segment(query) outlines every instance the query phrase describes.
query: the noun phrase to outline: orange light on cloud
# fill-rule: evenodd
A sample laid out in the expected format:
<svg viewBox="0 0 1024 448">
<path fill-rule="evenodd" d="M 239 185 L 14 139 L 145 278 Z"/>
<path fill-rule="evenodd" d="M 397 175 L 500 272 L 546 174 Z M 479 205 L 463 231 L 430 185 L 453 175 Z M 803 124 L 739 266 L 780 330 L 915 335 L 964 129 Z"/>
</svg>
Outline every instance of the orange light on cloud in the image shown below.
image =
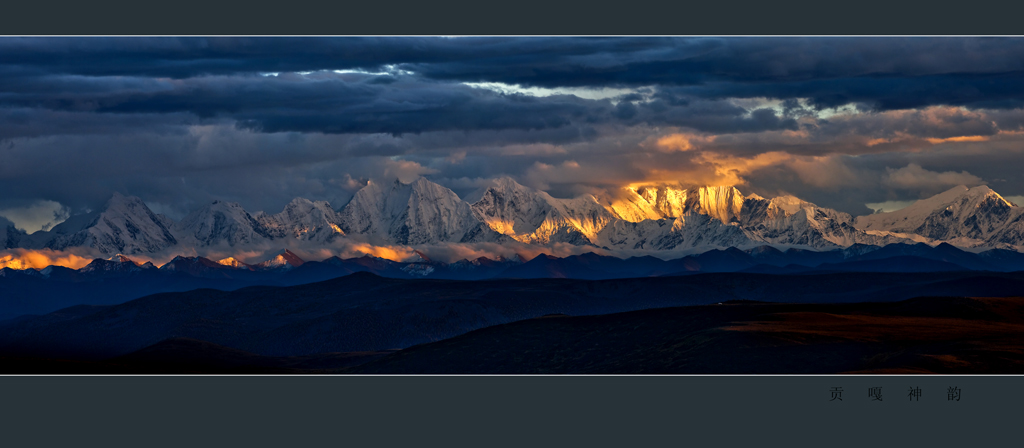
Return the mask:
<svg viewBox="0 0 1024 448">
<path fill-rule="evenodd" d="M 953 142 L 983 142 L 991 140 L 989 136 L 975 135 L 969 136 L 959 136 L 944 138 L 924 138 L 923 140 L 928 142 L 934 145 L 937 144 Z M 872 147 L 883 144 L 887 144 L 908 141 L 918 141 L 919 137 L 916 137 L 902 133 L 896 133 L 896 136 L 889 138 L 877 138 L 871 139 L 866 142 L 867 146 Z"/>
<path fill-rule="evenodd" d="M 932 144 L 936 144 L 950 142 L 982 142 L 990 140 L 988 136 L 982 136 L 977 135 L 973 136 L 961 136 L 946 138 L 938 139 L 940 138 L 927 138 L 926 140 Z"/>
<path fill-rule="evenodd" d="M 779 164 L 794 159 L 792 155 L 782 152 L 773 151 L 756 155 L 752 157 L 742 157 L 706 152 L 701 154 L 701 159 L 708 165 L 712 167 L 717 178 L 717 182 L 708 183 L 708 185 L 737 185 L 745 183 L 744 177 L 754 171 L 763 168 Z"/>
<path fill-rule="evenodd" d="M 677 133 L 664 136 L 657 139 L 656 144 L 657 148 L 664 152 L 683 152 L 698 149 L 698 144 L 703 143 L 709 143 L 715 140 L 717 136 L 702 136 L 693 134 L 681 133 Z"/>
<path fill-rule="evenodd" d="M 339 257 L 344 258 L 355 257 L 363 255 L 367 255 L 399 262 L 413 257 L 414 253 L 413 249 L 408 247 L 390 246 L 376 246 L 366 243 L 356 243 L 347 248 Z"/>
<path fill-rule="evenodd" d="M 899 140 L 898 139 L 880 138 L 875 138 L 867 141 L 866 146 L 873 147 L 881 144 L 892 143 Z"/>
<path fill-rule="evenodd" d="M 8 267 L 14 269 L 22 270 L 31 268 L 39 270 L 52 265 L 65 267 L 73 269 L 79 269 L 90 263 L 92 259 L 69 253 L 60 252 L 47 249 L 38 250 L 10 249 L 0 253 L 0 268 Z"/>
</svg>

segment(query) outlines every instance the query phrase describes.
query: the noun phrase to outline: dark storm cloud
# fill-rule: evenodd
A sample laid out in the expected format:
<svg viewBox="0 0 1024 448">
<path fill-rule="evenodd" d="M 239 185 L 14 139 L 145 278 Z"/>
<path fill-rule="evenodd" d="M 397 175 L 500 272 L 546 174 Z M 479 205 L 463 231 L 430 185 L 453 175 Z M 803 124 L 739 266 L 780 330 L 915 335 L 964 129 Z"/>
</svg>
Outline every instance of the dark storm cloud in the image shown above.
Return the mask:
<svg viewBox="0 0 1024 448">
<path fill-rule="evenodd" d="M 99 114 L 19 107 L 17 108 L 0 108 L 0 141 L 5 141 L 11 144 L 13 139 L 31 137 L 44 137 L 62 135 L 129 134 L 141 132 L 162 134 L 166 133 L 183 135 L 187 133 L 187 126 L 218 122 L 215 120 L 202 120 L 190 114 L 184 113 L 158 114 Z"/>
<path fill-rule="evenodd" d="M 100 206 L 114 191 L 141 197 L 148 202 L 161 203 L 176 217 L 215 199 L 239 201 L 249 209 L 276 212 L 295 196 L 334 202 L 347 197 L 349 188 L 343 181 L 346 173 L 371 173 L 383 175 L 388 158 L 350 156 L 336 148 L 359 148 L 388 145 L 369 136 L 278 134 L 258 134 L 225 125 L 193 127 L 187 134 L 130 133 L 111 135 L 61 135 L 44 138 L 18 139 L 13 147 L 0 150 L 0 180 L 4 193 L 0 198 L 0 209 L 23 206 L 23 202 L 44 198 L 69 206 L 75 212 Z"/>
<path fill-rule="evenodd" d="M 425 78 L 455 82 L 492 82 L 548 87 L 640 86 L 688 86 L 687 95 L 705 98 L 765 96 L 781 98 L 810 97 L 815 105 L 829 107 L 859 101 L 884 110 L 938 104 L 972 105 L 980 107 L 1020 107 L 1024 72 L 1024 43 L 1017 39 L 985 38 L 442 38 L 201 38 L 99 39 L 35 38 L 0 41 L 0 65 L 36 76 L 52 74 L 95 76 L 186 78 L 200 76 L 348 69 L 375 71 L 409 70 Z"/>
<path fill-rule="evenodd" d="M 464 193 L 501 174 L 564 196 L 656 179 L 684 182 L 743 181 L 743 192 L 787 193 L 857 214 L 866 202 L 915 198 L 943 185 L 915 185 L 915 179 L 981 179 L 1007 195 L 1024 194 L 1024 185 L 1012 171 L 1024 161 L 1018 148 L 1024 123 L 1024 39 L 978 38 L 99 38 L 0 38 L 0 208 L 25 206 L 38 199 L 55 200 L 76 210 L 99 206 L 113 190 L 138 196 L 176 216 L 213 199 L 240 201 L 247 209 L 276 212 L 294 196 L 328 200 L 340 207 L 366 179 L 426 175 Z M 660 139 L 675 135 L 676 147 L 659 145 Z M 829 110 L 840 106 L 851 111 L 830 116 Z M 894 173 L 901 181 L 885 183 Z"/>
<path fill-rule="evenodd" d="M 542 86 L 637 85 L 688 85 L 719 81 L 746 82 L 786 82 L 873 76 L 915 77 L 953 73 L 1004 73 L 1024 70 L 1024 63 L 1019 58 L 1024 47 L 1021 42 L 1011 39 L 981 38 L 972 39 L 910 38 L 711 38 L 675 39 L 628 39 L 599 38 L 577 40 L 578 45 L 567 45 L 563 48 L 550 48 L 546 41 L 520 40 L 521 54 L 494 54 L 485 60 L 454 60 L 430 64 L 409 63 L 404 67 L 434 78 L 460 80 L 477 79 Z M 550 51 L 536 51 L 537 46 Z"/>
<path fill-rule="evenodd" d="M 672 106 L 655 101 L 650 103 L 641 104 L 639 108 L 641 118 L 633 120 L 623 120 L 628 122 L 685 127 L 704 132 L 721 133 L 758 132 L 776 130 L 795 130 L 799 127 L 795 119 L 779 117 L 774 110 L 762 108 L 749 111 L 723 101 L 696 101 L 683 106 Z"/>
<path fill-rule="evenodd" d="M 1020 195 L 1024 190 L 1024 182 L 1017 173 L 1023 154 L 1018 150 L 1002 148 L 994 151 L 953 151 L 942 153 L 890 153 L 844 158 L 842 162 L 858 174 L 857 184 L 844 188 L 822 188 L 808 189 L 800 178 L 777 168 L 760 172 L 750 176 L 750 183 L 769 195 L 778 191 L 792 192 L 807 200 L 855 215 L 873 213 L 865 204 L 889 201 L 911 201 L 929 197 L 961 184 L 971 186 L 986 184 L 1004 196 Z"/>
<path fill-rule="evenodd" d="M 988 38 L 966 39 L 918 38 L 809 39 L 805 38 L 721 39 L 650 40 L 632 47 L 632 51 L 620 53 L 627 45 L 617 41 L 605 51 L 589 40 L 593 52 L 555 55 L 548 53 L 532 58 L 497 57 L 480 64 L 475 61 L 449 61 L 445 63 L 411 63 L 402 66 L 428 77 L 455 80 L 485 80 L 535 86 L 684 86 L 686 95 L 711 99 L 741 97 L 810 98 L 816 107 L 831 107 L 860 102 L 882 110 L 944 104 L 1007 108 L 1020 106 L 1024 97 L 1024 44 L 1020 40 Z"/>
<path fill-rule="evenodd" d="M 36 108 L 55 111 L 130 114 L 192 114 L 197 120 L 216 118 L 233 120 L 241 127 L 266 132 L 387 133 L 398 134 L 460 129 L 544 129 L 618 122 L 628 125 L 681 126 L 714 133 L 796 129 L 796 122 L 768 110 L 748 111 L 728 103 L 729 98 L 807 98 L 813 108 L 835 107 L 853 103 L 880 111 L 938 104 L 1004 108 L 1024 105 L 1024 45 L 1017 39 L 888 39 L 612 38 L 173 38 L 124 39 L 114 38 L 34 38 L 0 40 L 0 104 L 19 109 Z M 504 95 L 465 86 L 460 82 L 494 82 L 546 87 L 648 87 L 649 102 L 638 93 L 617 97 L 618 104 L 559 95 L 543 97 Z M 45 134 L 38 119 L 29 131 L 7 130 L 0 138 Z M 392 73 L 381 76 L 332 73 L 341 68 Z M 77 126 L 54 125 L 52 133 L 69 132 Z M 182 124 L 177 116 L 170 124 Z"/>
<path fill-rule="evenodd" d="M 834 108 L 849 104 L 856 104 L 879 110 L 890 110 L 923 107 L 934 105 L 953 105 L 983 108 L 1019 108 L 1024 105 L 1024 70 L 1006 73 L 990 74 L 950 74 L 926 76 L 902 77 L 891 75 L 874 75 L 852 78 L 818 79 L 803 81 L 760 82 L 756 83 L 718 82 L 676 89 L 680 93 L 689 96 L 712 99 L 740 97 L 805 98 L 817 109 Z"/>
<path fill-rule="evenodd" d="M 507 66 L 521 75 L 543 72 L 577 58 L 586 58 L 588 66 L 604 66 L 610 61 L 631 61 L 667 52 L 686 55 L 687 48 L 701 49 L 711 44 L 696 40 L 634 38 L 617 39 L 597 38 L 310 38 L 23 38 L 0 41 L 0 65 L 28 68 L 38 73 L 77 74 L 92 76 L 132 76 L 186 78 L 195 76 L 269 72 L 298 72 L 325 69 L 364 69 L 370 71 L 383 71 L 387 65 L 426 68 L 445 63 L 449 68 L 430 68 L 438 79 L 463 80 L 497 79 L 492 74 Z"/>
<path fill-rule="evenodd" d="M 129 83 L 121 79 L 64 77 L 0 85 L 0 104 L 21 109 L 32 108 L 65 112 L 94 112 L 98 114 L 192 114 L 198 119 L 224 118 L 236 121 L 239 127 L 265 132 L 380 133 L 400 134 L 447 130 L 516 129 L 535 130 L 620 121 L 628 124 L 643 123 L 689 127 L 706 132 L 751 132 L 776 129 L 795 129 L 795 121 L 777 118 L 773 110 L 758 110 L 746 117 L 747 111 L 726 102 L 697 100 L 693 103 L 674 104 L 659 100 L 634 104 L 623 101 L 614 106 L 610 100 L 589 100 L 570 95 L 539 97 L 522 94 L 502 94 L 461 84 L 441 83 L 404 75 L 387 84 L 374 83 L 375 78 L 363 75 L 321 72 L 304 75 L 196 77 L 182 80 L 143 80 Z M 6 138 L 19 135 L 12 131 Z"/>
<path fill-rule="evenodd" d="M 52 80 L 52 91 L 44 91 L 36 86 L 29 88 L 13 83 L 0 85 L 0 104 L 20 110 L 31 109 L 65 112 L 93 112 L 100 115 L 163 114 L 190 114 L 199 119 L 227 118 L 237 121 L 239 126 L 264 132 L 385 133 L 397 134 L 456 129 L 540 129 L 566 126 L 570 121 L 601 122 L 611 119 L 611 104 L 606 101 L 589 101 L 570 96 L 561 96 L 544 99 L 522 95 L 504 95 L 459 84 L 453 85 L 419 81 L 407 76 L 389 84 L 380 84 L 365 76 L 326 74 L 304 76 L 291 74 L 280 76 L 201 77 L 184 80 L 139 82 L 127 88 L 120 89 L 105 84 L 125 84 L 121 79 L 94 78 L 87 82 L 59 77 Z M 8 138 L 31 133 L 11 131 L 3 135 Z M 47 121 L 35 121 L 35 127 Z"/>
</svg>

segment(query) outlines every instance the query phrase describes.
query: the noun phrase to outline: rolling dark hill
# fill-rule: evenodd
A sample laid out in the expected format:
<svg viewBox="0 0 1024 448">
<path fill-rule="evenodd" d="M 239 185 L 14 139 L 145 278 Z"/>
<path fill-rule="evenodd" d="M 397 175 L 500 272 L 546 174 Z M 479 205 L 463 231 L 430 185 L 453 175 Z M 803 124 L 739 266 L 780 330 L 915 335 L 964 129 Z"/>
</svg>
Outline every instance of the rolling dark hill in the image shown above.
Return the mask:
<svg viewBox="0 0 1024 448">
<path fill-rule="evenodd" d="M 277 357 L 263 356 L 202 341 L 185 338 L 171 338 L 129 354 L 103 361 L 110 364 L 122 366 L 127 370 L 136 372 L 169 371 L 185 373 L 200 372 L 231 373 L 326 373 L 330 371 L 357 365 L 389 355 L 395 351 L 339 353 L 327 353 L 307 356 Z"/>
<path fill-rule="evenodd" d="M 847 259 L 846 262 L 853 262 L 908 257 L 914 257 L 919 260 L 925 259 L 944 262 L 956 265 L 963 269 L 986 271 L 995 271 L 1004 270 L 996 263 L 992 263 L 980 255 L 964 251 L 946 243 L 942 243 L 934 247 L 923 243 L 913 244 L 891 244 L 870 252 Z"/>
<path fill-rule="evenodd" d="M 174 273 L 170 274 L 151 270 L 127 274 L 116 277 L 103 276 L 96 278 L 81 275 L 70 269 L 63 268 L 54 271 L 62 274 L 64 278 L 47 278 L 22 273 L 0 277 L 0 320 L 27 314 L 42 314 L 78 304 L 105 305 L 116 304 L 155 293 L 175 291 L 187 291 L 202 288 L 213 288 L 223 290 L 231 290 L 254 284 L 253 280 L 225 278 L 206 278 Z"/>
<path fill-rule="evenodd" d="M 1024 270 L 1024 254 L 1003 250 L 992 250 L 974 254 L 943 243 L 935 247 L 924 244 L 891 244 L 883 247 L 861 245 L 821 252 L 791 248 L 783 252 L 767 245 L 744 250 L 733 248 L 715 250 L 671 260 L 664 260 L 649 256 L 624 259 L 590 253 L 559 258 L 543 254 L 528 261 L 518 257 L 494 260 L 483 258 L 446 263 L 423 259 L 412 262 L 399 262 L 368 256 L 346 259 L 336 257 L 281 266 L 226 266 L 201 257 L 178 257 L 157 270 L 151 265 L 137 265 L 126 258 L 118 260 L 96 260 L 80 270 L 52 266 L 40 271 L 0 268 L 0 320 L 27 314 L 42 314 L 78 304 L 110 305 L 161 292 L 179 292 L 205 288 L 227 291 L 254 285 L 291 286 L 323 281 L 361 272 L 369 272 L 383 277 L 409 279 L 477 280 L 508 278 L 532 279 L 561 278 L 597 280 L 729 272 L 784 274 L 854 271 L 867 272 L 940 272 L 958 270 L 1005 272 Z"/>
<path fill-rule="evenodd" d="M 902 300 L 926 294 L 989 296 L 1017 296 L 1024 292 L 1024 273 L 848 273 L 777 275 L 730 273 L 591 281 L 563 279 L 465 281 L 388 279 L 364 272 L 313 284 L 288 287 L 248 287 L 229 292 L 207 289 L 178 293 L 161 293 L 113 306 L 76 306 L 41 316 L 24 316 L 0 325 L 0 353 L 16 356 L 46 356 L 70 359 L 102 359 L 125 355 L 171 338 L 190 338 L 263 356 L 305 356 L 325 353 L 379 351 L 443 340 L 477 329 L 552 314 L 591 315 L 742 300 L 807 303 L 884 302 Z"/>
<path fill-rule="evenodd" d="M 881 373 L 1024 373 L 1024 298 L 978 299 L 944 297 L 915 299 L 897 303 L 809 304 L 726 303 L 714 305 L 639 311 L 598 316 L 548 316 L 481 329 L 447 340 L 415 346 L 385 357 L 343 370 L 348 373 L 373 374 L 650 374 Z"/>
<path fill-rule="evenodd" d="M 613 268 L 607 263 L 601 263 L 599 259 L 590 258 L 589 260 L 580 256 L 561 258 L 542 254 L 521 265 L 510 267 L 500 274 L 498 278 L 517 278 L 526 279 L 549 278 L 568 278 L 594 280 L 606 278 L 610 275 L 604 271 Z M 600 257 L 604 258 L 614 258 L 612 257 Z M 632 275 L 623 274 L 628 277 Z"/>
<path fill-rule="evenodd" d="M 894 256 L 878 259 L 851 260 L 840 263 L 825 263 L 817 266 L 810 270 L 817 271 L 867 272 L 941 272 L 964 271 L 969 270 L 962 266 L 949 262 L 916 256 Z"/>
</svg>

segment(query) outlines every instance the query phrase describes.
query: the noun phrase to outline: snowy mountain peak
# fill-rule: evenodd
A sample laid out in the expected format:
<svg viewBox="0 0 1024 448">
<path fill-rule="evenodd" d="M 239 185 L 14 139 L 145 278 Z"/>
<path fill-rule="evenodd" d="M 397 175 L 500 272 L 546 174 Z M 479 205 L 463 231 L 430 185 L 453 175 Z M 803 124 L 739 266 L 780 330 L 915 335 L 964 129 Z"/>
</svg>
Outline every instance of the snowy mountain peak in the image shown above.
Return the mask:
<svg viewBox="0 0 1024 448">
<path fill-rule="evenodd" d="M 588 194 L 570 199 L 555 198 L 544 192 L 523 186 L 508 177 L 495 181 L 495 185 L 487 189 L 479 200 L 472 205 L 474 216 L 494 232 L 502 234 L 524 243 L 546 244 L 556 242 L 564 242 L 572 244 L 595 244 L 598 234 L 615 216 L 596 200 L 594 196 Z"/>
<path fill-rule="evenodd" d="M 124 255 L 120 254 L 117 254 L 107 259 L 109 261 L 117 262 L 122 263 L 131 263 L 137 265 L 139 264 L 128 257 Z"/>
<path fill-rule="evenodd" d="M 506 235 L 515 235 L 533 232 L 541 225 L 551 208 L 547 195 L 519 184 L 509 177 L 504 177 L 496 180 L 493 186 L 487 188 L 480 199 L 472 205 L 474 215 L 496 232 Z"/>
<path fill-rule="evenodd" d="M 290 269 L 300 266 L 305 263 L 303 260 L 289 250 L 286 249 L 281 252 L 272 258 L 263 262 L 254 265 L 255 268 L 262 269 L 275 269 L 279 268 Z"/>
<path fill-rule="evenodd" d="M 517 191 L 522 192 L 529 192 L 534 190 L 519 183 L 509 176 L 504 176 L 494 180 L 491 188 L 504 193 L 508 193 Z"/>
<path fill-rule="evenodd" d="M 181 256 L 177 256 L 158 269 L 164 271 L 180 272 L 201 277 L 222 277 L 225 266 L 204 257 L 194 256 L 189 257 Z"/>
<path fill-rule="evenodd" d="M 295 198 L 286 205 L 284 210 L 287 212 L 296 213 L 307 213 L 315 209 L 321 211 L 325 208 L 330 209 L 329 203 L 326 201 L 312 201 L 308 199 L 299 197 Z"/>
<path fill-rule="evenodd" d="M 95 259 L 87 265 L 82 268 L 78 271 L 88 273 L 116 273 L 137 272 L 142 270 L 139 264 L 125 256 L 119 254 L 109 259 Z"/>
<path fill-rule="evenodd" d="M 1024 244 L 1024 209 L 1015 206 L 987 186 L 968 187 L 961 185 L 929 198 L 919 200 L 905 208 L 891 212 L 857 217 L 856 226 L 866 231 L 912 234 L 919 235 L 931 240 L 952 242 L 961 247 L 989 246 L 994 247 L 1018 247 Z"/>
<path fill-rule="evenodd" d="M 646 190 L 640 191 L 637 188 L 627 187 L 622 190 L 622 196 L 612 200 L 608 208 L 617 218 L 630 222 L 641 222 L 645 220 L 656 220 L 664 218 L 664 214 L 655 208 L 653 204 L 656 202 L 656 192 L 650 192 Z"/>
<path fill-rule="evenodd" d="M 965 194 L 967 196 L 975 199 L 976 200 L 971 202 L 977 206 L 980 201 L 991 200 L 1002 206 L 1011 207 L 1015 207 L 1015 205 L 1010 202 L 986 185 L 982 185 L 970 188 L 969 188 Z"/>
<path fill-rule="evenodd" d="M 654 187 L 643 187 L 631 189 L 641 201 L 629 201 L 635 204 L 639 213 L 632 213 L 637 216 L 645 215 L 652 219 L 677 218 L 687 213 L 686 204 L 690 192 L 686 189 L 663 186 Z M 622 207 L 612 207 L 620 209 Z"/>
<path fill-rule="evenodd" d="M 125 196 L 116 191 L 111 194 L 111 196 L 106 203 L 107 208 L 112 204 L 117 203 L 127 202 L 131 202 L 131 199 L 139 199 L 131 196 Z"/>
<path fill-rule="evenodd" d="M 633 222 L 639 222 L 645 219 L 673 219 L 682 217 L 688 213 L 695 213 L 707 215 L 726 223 L 738 220 L 743 206 L 744 196 L 733 186 L 709 186 L 685 188 L 662 185 L 656 186 L 626 187 L 624 198 L 612 202 L 610 209 L 618 218 Z"/>
<path fill-rule="evenodd" d="M 451 190 L 424 178 L 420 178 L 408 185 L 397 180 L 387 189 L 380 188 L 377 184 L 371 183 L 359 190 L 339 214 L 342 230 L 348 234 L 363 234 L 379 242 L 389 244 L 426 244 L 440 242 L 466 242 L 474 238 L 487 237 L 480 230 L 469 205 Z"/>
<path fill-rule="evenodd" d="M 744 197 L 734 186 L 718 186 L 714 187 L 700 187 L 688 191 L 687 209 L 710 216 L 726 223 L 738 220 L 742 209 Z"/>
<path fill-rule="evenodd" d="M 228 202 L 217 200 L 191 213 L 174 226 L 175 233 L 183 240 L 183 244 L 195 247 L 206 247 L 218 245 L 225 245 L 233 247 L 247 245 L 262 242 L 272 237 L 265 227 L 236 202 Z"/>
<path fill-rule="evenodd" d="M 92 247 L 106 254 L 126 254 L 151 253 L 171 247 L 179 243 L 169 228 L 174 224 L 169 218 L 153 213 L 140 198 L 114 193 L 101 210 L 86 214 L 73 216 L 47 232 L 37 232 L 24 239 L 23 247 L 62 250 L 72 247 Z"/>
<path fill-rule="evenodd" d="M 816 207 L 816 205 L 802 200 L 794 196 L 788 195 L 776 197 L 770 200 L 770 204 L 775 207 L 790 215 L 795 214 L 801 210 L 807 208 Z"/>
<path fill-rule="evenodd" d="M 345 234 L 341 227 L 342 219 L 338 213 L 325 201 L 312 201 L 302 198 L 296 198 L 287 204 L 281 213 L 274 215 L 261 215 L 257 219 L 274 238 L 289 238 L 326 243 L 331 242 L 337 237 Z"/>
<path fill-rule="evenodd" d="M 897 211 L 857 218 L 787 195 L 768 199 L 755 195 L 745 196 L 733 186 L 682 187 L 669 185 L 628 187 L 603 203 L 589 193 L 573 198 L 557 198 L 504 177 L 491 182 L 471 205 L 450 189 L 421 177 L 410 183 L 367 183 L 340 212 L 333 209 L 328 202 L 294 198 L 278 214 L 248 214 L 239 203 L 217 200 L 191 213 L 176 225 L 164 216 L 154 214 L 140 198 L 114 194 L 99 211 L 73 216 L 50 231 L 25 235 L 0 218 L 0 242 L 9 247 L 64 249 L 77 246 L 95 247 L 116 263 L 140 253 L 164 253 L 177 246 L 184 253 L 261 251 L 285 238 L 288 242 L 277 247 L 335 247 L 341 237 L 377 245 L 428 245 L 454 243 L 491 243 L 562 244 L 634 250 L 685 250 L 772 245 L 825 249 L 858 245 L 880 246 L 902 242 L 950 243 L 959 247 L 990 247 L 1024 250 L 1024 209 L 1017 207 L 986 186 L 956 187 Z M 229 257 L 207 266 L 194 260 L 178 260 L 177 265 L 222 272 L 225 266 L 242 267 L 246 264 Z M 287 250 L 263 263 L 261 268 L 296 266 L 303 261 Z"/>
<path fill-rule="evenodd" d="M 217 263 L 221 265 L 227 266 L 238 269 L 251 269 L 250 265 L 247 264 L 238 260 L 233 257 L 228 257 L 223 259 L 217 260 Z"/>
</svg>

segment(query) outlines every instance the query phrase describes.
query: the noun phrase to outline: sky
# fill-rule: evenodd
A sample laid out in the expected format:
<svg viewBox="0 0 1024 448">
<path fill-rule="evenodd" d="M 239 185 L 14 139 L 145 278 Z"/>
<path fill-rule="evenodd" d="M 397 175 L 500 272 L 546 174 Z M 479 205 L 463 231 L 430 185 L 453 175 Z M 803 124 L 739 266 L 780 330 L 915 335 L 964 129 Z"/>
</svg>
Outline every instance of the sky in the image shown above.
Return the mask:
<svg viewBox="0 0 1024 448">
<path fill-rule="evenodd" d="M 339 209 L 369 180 L 408 182 L 420 176 L 451 188 L 463 198 L 501 175 L 562 198 L 587 193 L 612 197 L 629 185 L 734 185 L 744 193 L 770 197 L 786 194 L 855 215 L 895 209 L 958 185 L 986 185 L 1020 205 L 1024 196 L 1024 38 L 604 38 L 523 37 L 227 38 L 75 38 L 0 38 L 0 215 L 29 232 L 51 227 L 69 216 L 99 208 L 114 192 L 141 197 L 154 211 L 177 219 L 215 199 L 238 202 L 249 211 L 279 212 L 294 197 L 328 201 Z"/>
</svg>

